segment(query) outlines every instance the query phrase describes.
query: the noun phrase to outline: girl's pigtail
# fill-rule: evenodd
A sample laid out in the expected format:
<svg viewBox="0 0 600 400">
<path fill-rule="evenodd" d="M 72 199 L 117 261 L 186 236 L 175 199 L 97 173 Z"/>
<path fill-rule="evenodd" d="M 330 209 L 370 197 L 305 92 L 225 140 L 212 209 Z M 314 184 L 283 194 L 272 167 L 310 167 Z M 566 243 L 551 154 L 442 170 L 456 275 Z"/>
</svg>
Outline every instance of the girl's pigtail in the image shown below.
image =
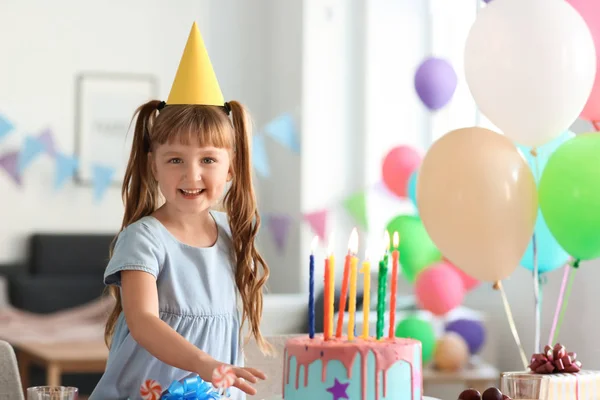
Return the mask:
<svg viewBox="0 0 600 400">
<path fill-rule="evenodd" d="M 157 184 L 152 175 L 148 155 L 151 149 L 150 136 L 150 131 L 157 114 L 157 108 L 161 102 L 157 100 L 152 100 L 136 109 L 137 118 L 135 126 L 132 147 L 124 178 L 122 189 L 122 197 L 125 209 L 121 229 L 122 230 L 130 224 L 145 216 L 150 215 L 157 207 L 159 194 Z M 122 310 L 122 306 L 119 287 L 111 286 L 107 290 L 116 300 L 115 306 L 108 318 L 105 329 L 105 342 L 109 348 L 117 320 Z M 115 242 L 113 241 L 110 252 L 111 257 Z"/>
<path fill-rule="evenodd" d="M 233 177 L 232 184 L 224 200 L 225 207 L 229 218 L 237 265 L 236 274 L 236 282 L 243 304 L 242 325 L 247 319 L 249 322 L 250 334 L 254 337 L 260 349 L 265 353 L 270 353 L 272 349 L 260 332 L 260 324 L 263 307 L 263 288 L 269 276 L 269 268 L 255 246 L 255 241 L 261 222 L 252 181 L 252 176 L 250 144 L 250 122 L 243 106 L 234 100 L 228 103 L 230 108 L 234 129 L 235 141 L 233 161 Z"/>
</svg>

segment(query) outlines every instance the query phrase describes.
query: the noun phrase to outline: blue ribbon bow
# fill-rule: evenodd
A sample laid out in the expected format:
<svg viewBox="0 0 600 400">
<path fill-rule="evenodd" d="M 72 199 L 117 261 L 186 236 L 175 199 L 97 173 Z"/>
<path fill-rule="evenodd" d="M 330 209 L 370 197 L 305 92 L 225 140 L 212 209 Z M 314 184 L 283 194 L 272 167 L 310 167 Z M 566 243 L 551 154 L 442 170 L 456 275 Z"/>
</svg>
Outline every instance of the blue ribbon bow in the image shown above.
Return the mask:
<svg viewBox="0 0 600 400">
<path fill-rule="evenodd" d="M 186 378 L 182 381 L 174 381 L 162 395 L 161 400 L 219 400 L 222 398 L 220 394 L 214 390 L 214 388 L 196 375 Z"/>
</svg>

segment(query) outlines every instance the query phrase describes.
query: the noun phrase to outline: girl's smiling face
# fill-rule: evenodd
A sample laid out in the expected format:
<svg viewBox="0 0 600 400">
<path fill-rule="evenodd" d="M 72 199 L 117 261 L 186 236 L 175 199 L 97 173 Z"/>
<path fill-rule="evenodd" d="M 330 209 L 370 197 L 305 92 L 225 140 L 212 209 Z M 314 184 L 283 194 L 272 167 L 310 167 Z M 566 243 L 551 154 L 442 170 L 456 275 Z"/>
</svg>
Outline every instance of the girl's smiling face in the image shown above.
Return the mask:
<svg viewBox="0 0 600 400">
<path fill-rule="evenodd" d="M 219 201 L 225 189 L 227 181 L 231 179 L 230 156 L 228 149 L 209 146 L 201 146 L 193 144 L 166 143 L 155 147 L 151 156 L 152 171 L 161 192 L 165 198 L 167 205 L 173 207 L 178 211 L 184 213 L 200 213 L 207 210 Z"/>
</svg>

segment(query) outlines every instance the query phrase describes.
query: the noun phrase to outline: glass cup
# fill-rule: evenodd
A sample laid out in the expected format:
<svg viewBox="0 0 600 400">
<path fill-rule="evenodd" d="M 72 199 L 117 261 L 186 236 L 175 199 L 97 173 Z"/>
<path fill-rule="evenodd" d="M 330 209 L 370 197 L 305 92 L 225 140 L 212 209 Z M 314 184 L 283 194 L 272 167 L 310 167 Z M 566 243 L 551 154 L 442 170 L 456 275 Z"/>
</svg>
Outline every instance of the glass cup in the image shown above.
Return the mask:
<svg viewBox="0 0 600 400">
<path fill-rule="evenodd" d="M 501 392 L 514 400 L 546 400 L 547 396 L 545 392 L 547 385 L 543 385 L 543 380 L 541 376 L 533 374 L 510 372 L 512 373 L 501 373 Z"/>
<path fill-rule="evenodd" d="M 53 387 L 49 386 L 38 386 L 34 387 L 27 388 L 27 400 L 78 400 L 78 389 L 74 387 L 69 387 L 57 386 Z"/>
</svg>

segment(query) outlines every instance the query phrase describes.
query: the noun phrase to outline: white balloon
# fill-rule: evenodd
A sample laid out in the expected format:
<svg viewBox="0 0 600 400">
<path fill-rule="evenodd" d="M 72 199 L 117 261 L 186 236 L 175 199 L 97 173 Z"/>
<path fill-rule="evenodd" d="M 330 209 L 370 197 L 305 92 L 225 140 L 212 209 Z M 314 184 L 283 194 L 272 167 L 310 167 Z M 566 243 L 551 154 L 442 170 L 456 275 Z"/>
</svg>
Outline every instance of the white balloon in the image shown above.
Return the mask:
<svg viewBox="0 0 600 400">
<path fill-rule="evenodd" d="M 481 112 L 508 137 L 520 144 L 532 147 L 542 145 L 566 131 L 581 113 L 592 90 L 596 73 L 596 57 L 593 39 L 585 21 L 575 9 L 564 0 L 494 0 L 481 10 L 469 33 L 465 50 L 465 71 L 467 84 Z"/>
</svg>

